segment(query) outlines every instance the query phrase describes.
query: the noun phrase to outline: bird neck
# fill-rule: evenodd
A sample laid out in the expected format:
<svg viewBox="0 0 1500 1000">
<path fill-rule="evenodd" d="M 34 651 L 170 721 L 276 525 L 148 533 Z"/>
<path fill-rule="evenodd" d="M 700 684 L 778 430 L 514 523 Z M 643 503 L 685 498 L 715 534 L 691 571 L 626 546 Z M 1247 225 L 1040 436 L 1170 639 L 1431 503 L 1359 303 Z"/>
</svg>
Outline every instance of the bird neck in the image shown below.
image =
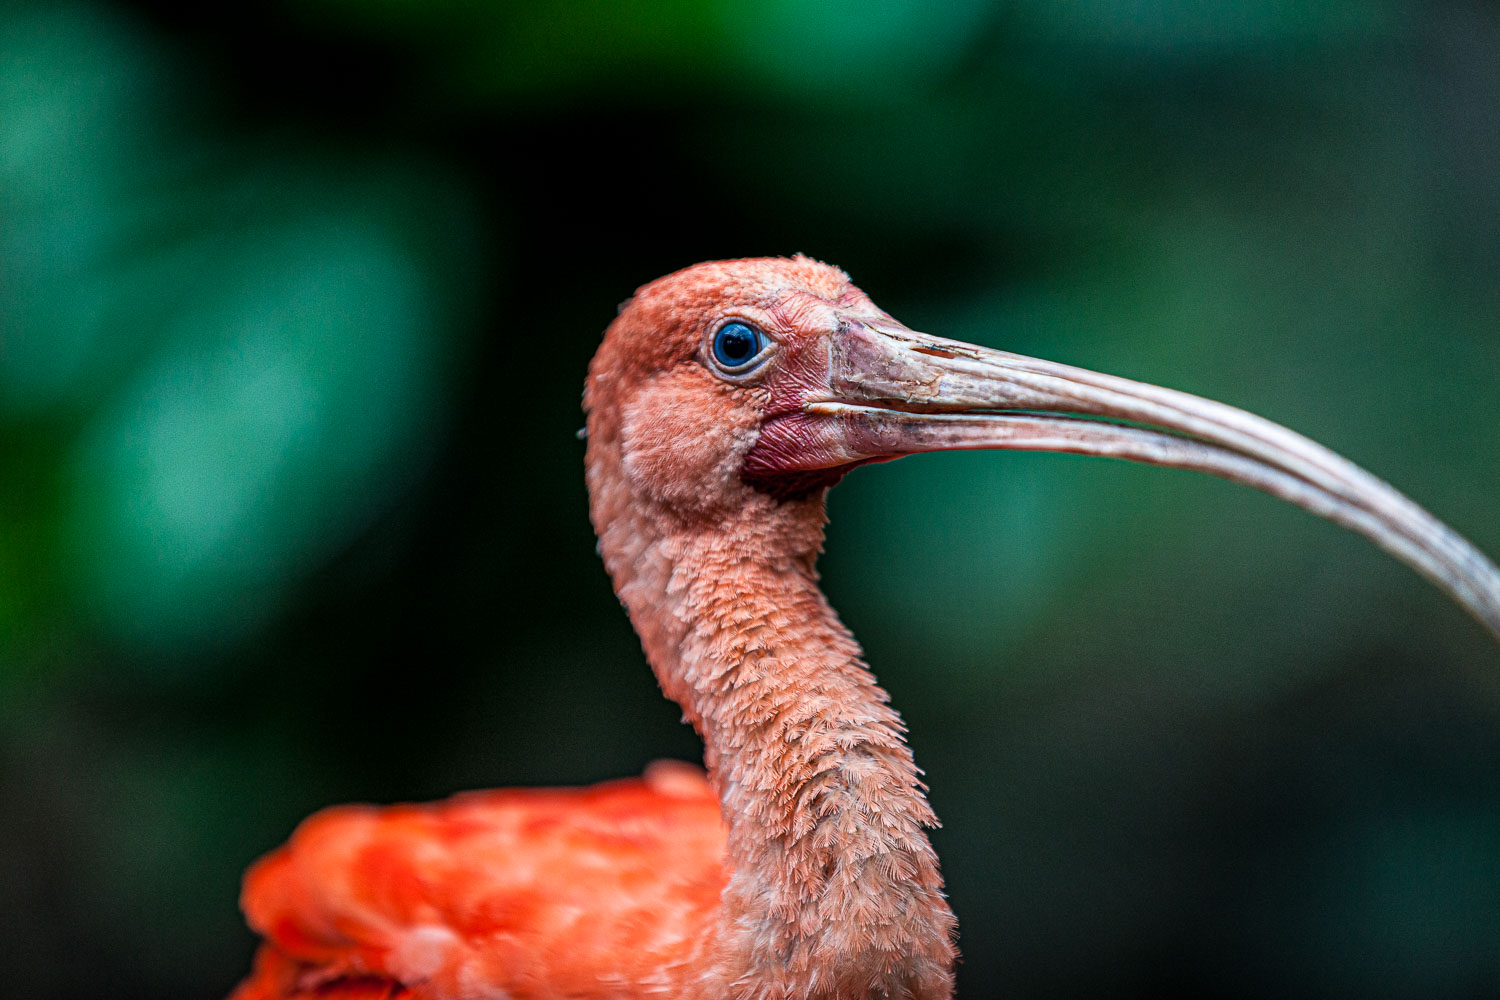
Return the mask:
<svg viewBox="0 0 1500 1000">
<path fill-rule="evenodd" d="M 903 734 L 904 726 L 861 659 L 860 648 L 821 595 L 814 566 L 823 539 L 823 504 L 820 496 L 786 504 L 766 498 L 761 508 L 713 526 L 644 522 L 601 534 L 601 550 L 665 693 L 679 703 L 705 742 L 705 758 L 728 824 L 728 880 L 718 931 L 725 982 L 743 981 L 745 995 L 840 997 L 946 997 L 951 994 L 954 918 L 943 896 L 941 876 L 924 828 L 937 825 Z"/>
</svg>

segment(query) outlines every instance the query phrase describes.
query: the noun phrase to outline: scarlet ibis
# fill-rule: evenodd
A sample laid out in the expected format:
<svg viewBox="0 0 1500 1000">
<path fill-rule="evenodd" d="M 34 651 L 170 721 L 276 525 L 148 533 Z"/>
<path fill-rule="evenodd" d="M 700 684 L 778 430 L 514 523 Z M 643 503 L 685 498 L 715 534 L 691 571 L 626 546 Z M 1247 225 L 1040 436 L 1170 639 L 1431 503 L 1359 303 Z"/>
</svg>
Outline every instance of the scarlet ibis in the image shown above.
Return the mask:
<svg viewBox="0 0 1500 1000">
<path fill-rule="evenodd" d="M 481 791 L 433 805 L 334 808 L 315 815 L 246 875 L 242 906 L 264 943 L 235 1000 L 300 997 L 529 998 L 927 998 L 951 996 L 955 922 L 926 830 L 936 823 L 897 715 L 819 589 L 814 565 L 824 537 L 826 490 L 853 467 L 926 450 L 989 448 L 1068 451 L 1196 470 L 1251 485 L 1360 532 L 1422 572 L 1500 637 L 1500 571 L 1477 550 L 1394 489 L 1306 438 L 1235 408 L 1167 389 L 913 332 L 876 307 L 839 269 L 803 257 L 702 263 L 645 285 L 619 312 L 590 366 L 585 393 L 588 492 L 601 555 L 662 688 L 704 739 L 707 776 L 682 764 L 586 789 Z"/>
</svg>

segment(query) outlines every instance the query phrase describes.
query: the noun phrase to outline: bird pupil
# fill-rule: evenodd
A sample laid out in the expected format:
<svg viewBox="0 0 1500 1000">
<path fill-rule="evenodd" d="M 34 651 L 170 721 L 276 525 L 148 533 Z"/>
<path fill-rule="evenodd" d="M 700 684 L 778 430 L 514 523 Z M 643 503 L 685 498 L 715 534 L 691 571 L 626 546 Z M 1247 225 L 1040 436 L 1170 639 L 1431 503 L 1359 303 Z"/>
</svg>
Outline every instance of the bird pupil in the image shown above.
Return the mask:
<svg viewBox="0 0 1500 1000">
<path fill-rule="evenodd" d="M 750 339 L 742 330 L 735 330 L 725 334 L 725 353 L 732 358 L 741 359 L 748 355 L 750 346 Z"/>
</svg>

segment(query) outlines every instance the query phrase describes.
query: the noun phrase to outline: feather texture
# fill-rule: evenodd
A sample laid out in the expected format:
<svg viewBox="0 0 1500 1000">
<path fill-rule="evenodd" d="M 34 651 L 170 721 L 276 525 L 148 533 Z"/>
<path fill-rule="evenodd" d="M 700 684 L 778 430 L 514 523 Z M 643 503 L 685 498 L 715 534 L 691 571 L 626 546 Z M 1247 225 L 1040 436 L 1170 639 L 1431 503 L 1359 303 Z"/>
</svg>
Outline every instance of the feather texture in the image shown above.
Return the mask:
<svg viewBox="0 0 1500 1000">
<path fill-rule="evenodd" d="M 700 953 L 724 884 L 725 831 L 717 798 L 696 768 L 663 762 L 636 778 L 580 789 L 511 790 L 463 794 L 443 803 L 382 808 L 347 806 L 325 810 L 304 821 L 286 845 L 259 861 L 246 876 L 242 902 L 250 924 L 266 938 L 254 973 L 233 1000 L 291 997 L 381 998 L 409 993 L 415 998 L 626 997 L 660 995 L 680 984 L 683 968 Z"/>
</svg>

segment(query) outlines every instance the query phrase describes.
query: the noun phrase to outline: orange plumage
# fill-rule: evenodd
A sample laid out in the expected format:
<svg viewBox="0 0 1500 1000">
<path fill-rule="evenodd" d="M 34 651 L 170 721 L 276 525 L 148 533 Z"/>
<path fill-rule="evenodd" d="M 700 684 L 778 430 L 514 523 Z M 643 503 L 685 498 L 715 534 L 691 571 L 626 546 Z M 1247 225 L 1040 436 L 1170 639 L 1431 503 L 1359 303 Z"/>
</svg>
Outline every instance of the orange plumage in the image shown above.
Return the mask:
<svg viewBox="0 0 1500 1000">
<path fill-rule="evenodd" d="M 1028 448 L 1104 455 L 1203 471 L 1257 487 L 1359 531 L 1421 570 L 1500 636 L 1500 570 L 1396 491 L 1312 442 L 1248 413 L 1185 394 L 910 331 L 879 309 L 837 269 L 800 257 L 700 264 L 642 287 L 607 330 L 586 382 L 588 490 L 600 554 L 661 686 L 704 740 L 708 778 L 671 767 L 589 790 L 480 792 L 435 805 L 333 809 L 315 816 L 246 876 L 243 907 L 265 944 L 235 1000 L 405 997 L 431 1000 L 670 997 L 679 1000 L 941 1000 L 952 995 L 955 925 L 926 829 L 936 824 L 899 718 L 819 589 L 815 564 L 824 539 L 826 489 L 853 466 L 945 448 Z"/>
<path fill-rule="evenodd" d="M 723 887 L 724 830 L 716 798 L 701 773 L 684 765 L 657 764 L 643 777 L 583 789 L 511 790 L 465 794 L 443 803 L 385 808 L 337 807 L 305 820 L 285 846 L 256 864 L 246 877 L 242 902 L 249 921 L 266 938 L 254 975 L 234 996 L 234 1000 L 306 997 L 592 996 L 622 984 L 645 982 L 659 969 L 693 961 Z"/>
</svg>

